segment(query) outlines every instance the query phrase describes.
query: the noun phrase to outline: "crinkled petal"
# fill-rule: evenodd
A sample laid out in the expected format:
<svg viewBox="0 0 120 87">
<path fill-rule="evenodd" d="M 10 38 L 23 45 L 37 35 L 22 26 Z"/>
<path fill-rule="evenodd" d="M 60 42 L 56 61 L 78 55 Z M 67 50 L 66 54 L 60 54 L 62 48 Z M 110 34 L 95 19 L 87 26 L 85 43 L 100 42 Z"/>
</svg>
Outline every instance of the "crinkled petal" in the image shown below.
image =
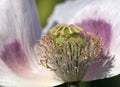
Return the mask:
<svg viewBox="0 0 120 87">
<path fill-rule="evenodd" d="M 34 46 L 40 38 L 41 33 L 41 29 L 36 12 L 35 0 L 1 0 L 0 5 L 0 85 L 11 87 L 37 87 L 41 86 L 43 87 L 56 85 L 61 82 L 57 80 L 53 72 L 48 70 L 45 68 L 39 65 L 39 61 L 36 62 L 36 57 L 33 51 L 34 47 Z"/>
<path fill-rule="evenodd" d="M 77 25 L 77 26 L 81 27 L 87 31 L 98 33 L 98 37 L 99 35 L 103 40 L 105 48 L 104 50 L 108 50 L 106 51 L 109 52 L 110 58 L 106 60 L 103 59 L 103 61 L 99 62 L 96 63 L 91 65 L 86 72 L 82 80 L 87 81 L 98 79 L 111 77 L 116 75 L 120 74 L 120 68 L 119 70 L 120 65 L 119 60 L 120 62 L 120 51 L 119 53 L 120 47 L 119 49 L 120 41 L 120 27 L 119 23 L 120 23 L 119 19 L 120 15 L 119 9 L 120 9 L 119 5 L 120 1 L 118 0 L 115 1 L 111 0 L 89 0 L 78 0 L 76 1 L 67 1 L 63 4 L 58 5 L 55 10 L 52 16 L 51 16 L 47 26 L 45 32 L 50 29 L 51 26 L 53 26 L 54 22 L 60 23 L 73 24 Z"/>
</svg>

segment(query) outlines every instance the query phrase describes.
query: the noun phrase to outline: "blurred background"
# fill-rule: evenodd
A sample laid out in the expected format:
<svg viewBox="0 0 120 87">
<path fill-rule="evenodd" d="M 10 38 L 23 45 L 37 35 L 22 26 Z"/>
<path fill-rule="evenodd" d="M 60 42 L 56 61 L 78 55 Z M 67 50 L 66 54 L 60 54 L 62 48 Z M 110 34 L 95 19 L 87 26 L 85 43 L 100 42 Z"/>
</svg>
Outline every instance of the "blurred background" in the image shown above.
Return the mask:
<svg viewBox="0 0 120 87">
<path fill-rule="evenodd" d="M 41 22 L 43 28 L 44 26 L 45 28 L 46 23 L 47 25 L 47 20 L 48 18 L 52 13 L 56 4 L 58 4 L 63 2 L 66 0 L 36 0 L 36 2 L 38 10 L 39 18 Z"/>
<path fill-rule="evenodd" d="M 47 20 L 48 18 L 52 13 L 54 9 L 55 5 L 60 4 L 58 3 L 62 3 L 66 0 L 36 0 L 36 2 L 38 10 L 39 18 L 41 22 L 42 27 L 45 27 L 46 23 L 47 25 Z M 120 87 L 120 75 L 116 76 L 111 78 L 99 80 L 88 82 L 80 82 L 79 87 Z M 67 83 L 63 84 L 55 87 L 70 87 L 68 84 L 69 83 Z M 76 87 L 78 87 L 77 84 Z M 72 87 L 74 86 L 70 86 Z"/>
</svg>

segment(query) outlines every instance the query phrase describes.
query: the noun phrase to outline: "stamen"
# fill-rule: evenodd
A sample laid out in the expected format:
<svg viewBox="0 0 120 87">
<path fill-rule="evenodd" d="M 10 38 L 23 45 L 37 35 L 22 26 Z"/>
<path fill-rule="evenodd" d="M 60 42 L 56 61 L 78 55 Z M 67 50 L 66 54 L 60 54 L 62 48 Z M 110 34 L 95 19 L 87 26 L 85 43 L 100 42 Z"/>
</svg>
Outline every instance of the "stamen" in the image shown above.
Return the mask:
<svg viewBox="0 0 120 87">
<path fill-rule="evenodd" d="M 42 39 L 39 44 L 39 46 L 40 52 L 38 53 L 40 56 L 41 57 L 40 64 L 48 68 L 56 73 L 58 77 L 60 77 L 63 81 L 68 82 L 76 82 L 81 80 L 84 75 L 86 71 L 90 65 L 99 61 L 101 61 L 105 58 L 109 58 L 108 55 L 104 55 L 103 44 L 102 39 L 100 38 L 95 34 L 88 32 L 83 31 L 83 29 L 81 29 L 73 25 L 69 25 L 63 24 L 55 26 L 52 30 L 51 28 L 51 30 L 48 34 L 44 35 Z"/>
</svg>

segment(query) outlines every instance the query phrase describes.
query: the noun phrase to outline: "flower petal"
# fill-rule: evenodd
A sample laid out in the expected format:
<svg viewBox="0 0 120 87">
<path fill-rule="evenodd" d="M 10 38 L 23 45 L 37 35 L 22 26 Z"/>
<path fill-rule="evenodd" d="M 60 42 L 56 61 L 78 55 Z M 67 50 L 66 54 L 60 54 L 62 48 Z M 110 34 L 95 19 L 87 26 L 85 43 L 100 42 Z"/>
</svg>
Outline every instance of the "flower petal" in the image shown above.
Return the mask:
<svg viewBox="0 0 120 87">
<path fill-rule="evenodd" d="M 120 55 L 119 50 L 120 50 L 119 46 L 120 42 L 120 28 L 119 23 L 120 23 L 119 19 L 120 15 L 119 9 L 120 9 L 119 5 L 120 1 L 118 0 L 115 2 L 112 0 L 90 0 L 92 1 L 87 0 L 81 3 L 82 0 L 78 0 L 74 2 L 72 1 L 68 1 L 63 4 L 57 6 L 53 14 L 49 20 L 48 25 L 46 28 L 45 32 L 50 29 L 51 24 L 57 21 L 57 23 L 62 23 L 79 25 L 81 27 L 85 28 L 85 30 L 94 32 L 94 33 L 97 31 L 97 32 L 99 35 L 98 36 L 102 37 L 105 44 L 105 49 L 108 49 L 111 57 L 110 59 L 101 61 L 90 66 L 90 67 L 82 80 L 87 81 L 104 78 L 111 77 L 120 74 L 120 68 L 119 70 L 120 65 L 119 60 L 120 62 Z M 96 29 L 100 29 L 99 30 L 94 30 Z"/>
<path fill-rule="evenodd" d="M 102 39 L 104 43 L 104 50 L 109 51 L 109 49 L 111 42 L 112 33 L 110 32 L 112 32 L 111 29 L 111 24 L 106 22 L 105 20 L 101 19 L 93 19 L 95 18 L 91 19 L 87 18 L 86 20 L 82 20 L 82 21 L 80 24 L 79 22 L 75 24 L 78 26 L 82 28 L 86 31 L 96 33 L 101 39 L 102 37 Z"/>
<path fill-rule="evenodd" d="M 26 87 L 51 86 L 59 83 L 59 81 L 55 79 L 54 73 L 51 71 L 50 71 L 43 67 L 39 67 L 41 66 L 35 61 L 36 57 L 33 52 L 35 50 L 33 50 L 35 45 L 40 38 L 41 33 L 41 29 L 36 12 L 35 0 L 12 0 L 12 3 L 11 0 L 1 0 L 0 7 L 0 85 L 12 87 Z"/>
<path fill-rule="evenodd" d="M 104 1 L 98 2 L 100 1 L 95 1 L 89 4 L 76 14 L 76 15 L 74 19 L 73 23 L 78 25 L 82 27 L 84 29 L 88 31 L 91 31 L 95 33 L 96 30 L 98 34 L 98 36 L 102 37 L 103 41 L 105 44 L 105 50 L 108 50 L 110 54 L 111 58 L 108 60 L 104 60 L 100 62 L 96 63 L 93 65 L 91 65 L 84 77 L 83 80 L 86 81 L 98 79 L 111 77 L 116 75 L 120 74 L 120 69 L 116 68 L 119 67 L 119 63 L 116 61 L 119 61 L 119 57 L 120 57 L 119 53 L 117 53 L 117 50 L 119 50 L 119 48 L 113 49 L 114 48 L 119 45 L 113 45 L 117 43 L 118 44 L 119 42 L 116 38 L 120 37 L 120 36 L 116 36 L 115 32 L 118 31 L 119 31 L 119 25 L 118 27 L 119 22 L 120 21 L 116 19 L 118 19 L 120 14 L 119 11 L 119 7 L 116 2 L 111 2 L 113 1 L 108 2 L 107 6 Z M 116 7 L 117 5 L 118 7 L 118 8 Z M 107 3 L 107 0 L 106 1 Z M 100 30 L 97 30 L 98 29 Z"/>
<path fill-rule="evenodd" d="M 41 71 L 34 70 L 36 69 L 32 70 L 31 71 L 30 69 L 28 73 L 21 72 L 25 74 L 25 75 L 29 75 L 29 78 L 28 79 L 24 79 L 21 77 L 19 77 L 16 75 L 10 70 L 8 68 L 1 60 L 0 63 L 0 71 L 1 69 L 0 74 L 0 84 L 1 86 L 14 87 L 48 87 L 60 84 L 60 83 L 57 78 L 52 79 L 50 79 L 54 77 L 52 77 L 53 73 L 52 73 L 48 70 L 47 70 L 43 67 L 39 70 Z"/>
<path fill-rule="evenodd" d="M 76 12 L 81 9 L 86 5 L 92 1 L 93 0 L 79 0 L 73 1 L 75 0 L 71 1 L 73 0 L 66 0 L 68 1 L 63 2 L 65 3 L 59 4 L 55 7 L 55 9 L 53 13 L 50 17 L 48 21 L 48 23 L 44 30 L 42 31 L 45 33 L 47 33 L 49 29 L 59 23 L 63 23 L 62 24 L 66 23 L 70 24 L 71 22 L 74 18 Z"/>
</svg>

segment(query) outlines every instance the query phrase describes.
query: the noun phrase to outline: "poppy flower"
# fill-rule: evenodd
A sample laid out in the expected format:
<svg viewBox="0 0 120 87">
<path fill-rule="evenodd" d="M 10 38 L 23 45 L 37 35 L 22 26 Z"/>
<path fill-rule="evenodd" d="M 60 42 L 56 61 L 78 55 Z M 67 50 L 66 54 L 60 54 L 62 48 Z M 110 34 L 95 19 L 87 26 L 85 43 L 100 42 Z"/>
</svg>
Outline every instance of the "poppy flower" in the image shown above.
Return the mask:
<svg viewBox="0 0 120 87">
<path fill-rule="evenodd" d="M 46 87 L 58 85 L 67 82 L 73 82 L 79 80 L 84 81 L 88 81 L 105 78 L 111 77 L 119 74 L 119 19 L 119 8 L 118 4 L 119 0 L 116 3 L 111 0 L 99 0 L 101 1 L 93 0 L 94 1 L 89 0 L 83 1 L 84 0 L 74 1 L 67 1 L 62 4 L 56 6 L 54 12 L 50 18 L 47 26 L 43 32 L 38 19 L 36 10 L 35 1 L 33 0 L 14 0 L 11 2 L 8 0 L 2 0 L 0 6 L 1 13 L 0 16 L 1 21 L 0 22 L 1 25 L 0 36 L 0 85 L 4 86 L 13 87 Z M 89 46 L 93 47 L 92 51 L 88 52 L 93 54 L 94 58 L 88 57 L 81 57 L 85 55 L 91 56 L 87 53 L 85 47 L 89 47 Z M 59 31 L 55 34 L 55 33 L 59 26 L 61 27 Z M 46 56 L 47 54 L 51 57 L 47 60 Z M 57 25 L 57 27 L 53 27 L 57 24 L 64 24 L 66 25 Z M 58 44 L 53 44 L 50 40 L 54 41 Z M 68 65 L 74 65 L 70 69 Z M 89 59 L 91 60 L 88 62 L 83 62 Z M 73 64 L 68 63 L 73 60 Z M 98 50 L 94 49 L 97 45 Z M 68 53 L 66 49 L 70 50 L 73 49 L 72 51 L 68 51 Z M 62 34 L 61 30 L 65 30 Z M 47 50 L 43 48 L 47 46 Z M 47 33 L 44 35 L 41 33 Z M 74 52 L 72 55 L 70 52 Z M 77 55 L 80 52 L 82 54 Z M 59 55 L 59 53 L 62 54 L 64 55 Z M 66 67 L 65 63 L 68 64 Z M 84 50 L 82 51 L 77 51 L 79 50 Z M 70 72 L 72 74 L 67 74 Z M 37 41 L 40 40 L 40 43 Z M 93 53 L 96 51 L 96 54 Z M 48 30 L 52 28 L 52 30 Z M 83 58 L 82 60 L 79 58 Z M 72 72 L 68 70 L 72 70 Z M 81 49 L 77 48 L 80 47 Z M 72 60 L 68 59 L 71 58 Z M 68 57 L 70 56 L 74 57 Z M 54 49 L 49 49 L 52 48 Z M 60 63 L 60 68 L 59 66 Z"/>
</svg>

